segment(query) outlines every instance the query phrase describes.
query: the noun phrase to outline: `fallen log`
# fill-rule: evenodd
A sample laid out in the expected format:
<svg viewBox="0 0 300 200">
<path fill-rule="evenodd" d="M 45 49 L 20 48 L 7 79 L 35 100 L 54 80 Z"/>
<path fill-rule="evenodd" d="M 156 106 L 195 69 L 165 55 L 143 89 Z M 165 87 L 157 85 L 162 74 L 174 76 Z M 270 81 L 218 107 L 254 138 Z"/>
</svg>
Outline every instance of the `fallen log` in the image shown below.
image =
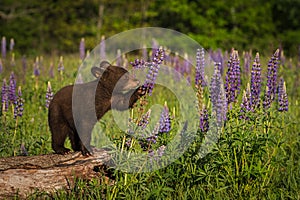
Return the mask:
<svg viewBox="0 0 300 200">
<path fill-rule="evenodd" d="M 79 152 L 75 152 L 65 155 L 54 154 L 31 156 L 21 156 L 4 158 L 0 158 L 0 199 L 14 198 L 16 194 L 21 198 L 25 198 L 32 193 L 38 191 L 49 193 L 55 192 L 60 189 L 71 189 L 74 185 L 74 181 L 77 177 L 85 180 L 89 180 L 96 177 L 100 178 L 106 176 L 98 170 L 102 168 L 103 164 L 109 160 L 109 156 L 108 152 L 102 149 L 94 149 L 93 156 L 84 156 Z"/>
</svg>

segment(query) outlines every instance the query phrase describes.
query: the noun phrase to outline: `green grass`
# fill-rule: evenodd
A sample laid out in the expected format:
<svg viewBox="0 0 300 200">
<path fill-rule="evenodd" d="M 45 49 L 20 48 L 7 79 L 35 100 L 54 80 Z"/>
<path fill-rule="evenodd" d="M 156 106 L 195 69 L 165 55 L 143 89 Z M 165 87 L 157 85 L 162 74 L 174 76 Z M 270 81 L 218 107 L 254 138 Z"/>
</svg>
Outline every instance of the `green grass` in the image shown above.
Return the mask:
<svg viewBox="0 0 300 200">
<path fill-rule="evenodd" d="M 290 103 L 288 112 L 277 112 L 276 103 L 267 111 L 259 109 L 254 113 L 248 114 L 248 120 L 239 119 L 239 102 L 228 112 L 228 118 L 218 142 L 207 156 L 200 158 L 198 153 L 204 135 L 198 132 L 194 141 L 185 153 L 174 162 L 160 169 L 145 173 L 126 173 L 118 170 L 114 171 L 115 181 L 114 185 L 105 184 L 96 179 L 90 182 L 78 180 L 76 186 L 69 191 L 59 191 L 54 194 L 33 193 L 28 199 L 34 199 L 40 197 L 52 199 L 300 199 L 300 127 L 299 123 L 300 113 L 298 100 L 300 96 L 299 82 L 300 78 L 299 69 L 294 62 L 292 67 L 281 66 L 279 74 L 285 78 Z M 50 81 L 54 92 L 58 91 L 63 86 L 74 82 L 77 70 L 80 63 L 76 56 L 70 55 L 64 58 L 65 72 L 61 75 L 56 72 L 54 79 L 48 76 L 50 62 L 54 62 L 56 70 L 59 57 L 44 57 L 42 73 L 38 78 L 32 75 L 34 58 L 29 59 L 25 77 L 22 71 L 21 60 L 17 58 L 15 66 L 10 66 L 9 60 L 2 60 L 5 68 L 4 73 L 0 74 L 0 78 L 8 80 L 10 72 L 14 71 L 17 76 L 17 85 L 21 86 L 24 100 L 24 114 L 17 121 L 13 118 L 12 107 L 5 113 L 1 112 L 0 119 L 0 157 L 16 156 L 20 154 L 20 147 L 23 143 L 29 154 L 34 155 L 52 153 L 51 144 L 51 138 L 47 121 L 47 110 L 45 106 L 45 97 L 48 80 Z M 98 124 L 94 130 L 94 141 L 99 142 L 99 146 L 105 144 L 97 134 L 101 130 L 119 149 L 126 148 L 122 145 L 125 133 L 117 127 L 109 112 Z M 162 88 L 156 87 L 153 95 L 149 100 L 149 105 L 156 103 L 163 105 L 166 100 Z M 173 137 L 159 138 L 155 147 L 169 142 Z M 178 101 L 167 100 L 169 107 L 178 111 Z M 142 151 L 137 144 L 128 151 L 133 153 Z M 178 131 L 175 117 L 171 135 Z M 134 116 L 140 115 L 135 109 Z M 142 163 L 137 163 L 136 168 L 140 167 Z M 267 66 L 262 64 L 263 69 Z M 70 146 L 69 141 L 66 146 Z"/>
</svg>

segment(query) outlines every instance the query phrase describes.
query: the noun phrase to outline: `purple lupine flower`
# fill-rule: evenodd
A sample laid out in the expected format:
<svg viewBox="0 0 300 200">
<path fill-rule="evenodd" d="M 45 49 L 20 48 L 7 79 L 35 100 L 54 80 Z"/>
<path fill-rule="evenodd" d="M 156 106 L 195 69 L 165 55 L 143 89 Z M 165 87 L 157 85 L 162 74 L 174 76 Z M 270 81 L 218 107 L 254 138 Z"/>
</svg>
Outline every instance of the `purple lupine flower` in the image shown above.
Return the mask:
<svg viewBox="0 0 300 200">
<path fill-rule="evenodd" d="M 132 142 L 132 138 L 130 137 L 131 138 L 126 138 L 126 139 L 125 143 L 126 147 L 130 147 Z"/>
<path fill-rule="evenodd" d="M 155 144 L 157 141 L 159 130 L 160 125 L 158 122 L 151 133 L 147 135 L 143 134 L 138 140 L 140 145 L 143 150 L 151 149 L 152 144 Z"/>
<path fill-rule="evenodd" d="M 151 96 L 158 73 L 160 66 L 160 65 L 164 59 L 164 50 L 162 49 L 157 49 L 156 53 L 154 54 L 153 59 L 149 66 L 149 69 L 147 74 L 146 79 L 143 85 L 143 87 L 147 89 L 148 95 Z"/>
<path fill-rule="evenodd" d="M 145 44 L 143 45 L 142 54 L 143 57 L 146 61 L 148 58 L 148 53 L 146 45 Z"/>
<path fill-rule="evenodd" d="M 148 152 L 148 156 L 150 160 L 150 163 L 154 162 L 153 161 L 153 159 L 155 155 L 155 151 L 151 149 L 149 149 Z"/>
<path fill-rule="evenodd" d="M 9 87 L 8 94 L 9 100 L 12 104 L 13 103 L 15 102 L 17 98 L 16 93 L 16 82 L 14 73 L 13 72 L 10 74 L 9 83 Z"/>
<path fill-rule="evenodd" d="M 36 76 L 36 77 L 40 75 L 40 70 L 39 66 L 40 68 L 39 63 L 39 59 L 37 56 L 34 64 L 34 76 Z"/>
<path fill-rule="evenodd" d="M 259 106 L 260 101 L 261 85 L 261 66 L 259 57 L 259 53 L 257 53 L 252 66 L 251 75 L 251 81 L 250 85 L 251 97 L 250 101 L 253 109 L 254 109 Z"/>
<path fill-rule="evenodd" d="M 219 68 L 220 70 L 220 63 L 215 63 L 214 73 L 212 77 L 211 83 L 210 94 L 212 105 L 213 111 L 216 113 L 216 117 L 218 126 L 222 126 L 221 125 L 224 120 L 226 120 L 227 108 L 227 103 L 226 99 L 221 82 L 221 76 Z"/>
<path fill-rule="evenodd" d="M 200 117 L 200 121 L 199 126 L 202 133 L 203 131 L 203 133 L 208 131 L 209 127 L 209 121 L 208 112 L 205 106 L 203 106 L 202 110 L 201 108 Z"/>
<path fill-rule="evenodd" d="M 3 71 L 3 64 L 1 58 L 0 61 L 0 75 Z"/>
<path fill-rule="evenodd" d="M 18 117 L 22 117 L 24 108 L 23 107 L 24 99 L 23 101 L 22 95 L 21 88 L 19 85 L 18 90 L 18 95 L 16 101 L 13 103 L 15 104 L 14 111 L 14 118 L 16 119 Z"/>
<path fill-rule="evenodd" d="M 282 112 L 283 111 L 288 111 L 288 99 L 286 89 L 286 85 L 283 79 L 284 78 L 281 78 L 279 83 L 278 90 L 278 111 Z"/>
<path fill-rule="evenodd" d="M 148 150 L 148 156 L 150 160 L 151 163 L 153 163 L 153 161 L 158 161 L 163 155 L 165 151 L 166 147 L 166 146 L 163 145 L 161 146 L 156 150 L 151 150 L 153 149 Z"/>
<path fill-rule="evenodd" d="M 269 108 L 271 104 L 275 98 L 277 81 L 277 71 L 278 65 L 279 49 L 277 49 L 275 53 L 272 56 L 268 63 L 267 82 L 267 83 L 264 100 L 263 105 L 264 108 Z"/>
<path fill-rule="evenodd" d="M 244 91 L 242 99 L 240 114 L 241 112 L 241 118 L 244 118 L 244 113 L 251 111 L 253 107 L 251 104 L 251 92 L 249 82 L 247 85 L 247 89 L 245 90 Z"/>
<path fill-rule="evenodd" d="M 10 63 L 13 68 L 16 64 L 15 59 L 15 54 L 13 52 L 12 54 Z"/>
<path fill-rule="evenodd" d="M 79 45 L 79 49 L 80 59 L 83 60 L 84 60 L 85 56 L 85 39 L 83 38 L 82 37 Z"/>
<path fill-rule="evenodd" d="M 26 56 L 22 56 L 22 67 L 24 75 L 25 75 L 25 74 L 27 70 L 27 61 Z"/>
<path fill-rule="evenodd" d="M 223 74 L 223 67 L 224 69 L 223 64 L 224 66 L 223 62 L 223 58 L 221 49 L 218 49 L 218 50 L 214 52 L 215 51 L 211 50 L 209 52 L 210 56 L 215 63 L 220 63 L 219 68 L 221 75 Z"/>
<path fill-rule="evenodd" d="M 59 61 L 58 68 L 58 72 L 62 73 L 64 70 L 63 57 L 64 56 L 61 56 Z"/>
<path fill-rule="evenodd" d="M 165 49 L 165 55 L 164 64 L 166 65 L 169 64 L 167 65 L 172 65 L 172 61 L 171 50 L 169 49 Z"/>
<path fill-rule="evenodd" d="M 50 103 L 53 98 L 53 94 L 50 81 L 48 81 L 47 89 L 46 93 L 46 97 L 45 100 L 46 98 L 45 102 L 46 100 L 45 107 L 48 108 L 49 108 Z"/>
<path fill-rule="evenodd" d="M 272 56 L 268 63 L 267 81 L 267 86 L 269 87 L 271 94 L 272 100 L 274 100 L 276 91 L 277 72 L 277 66 L 279 53 L 279 49 L 277 49 L 277 50 Z"/>
<path fill-rule="evenodd" d="M 238 53 L 238 51 L 235 51 L 236 61 L 234 66 L 235 82 L 235 95 L 237 99 L 238 94 L 240 93 L 241 79 L 241 71 L 239 58 Z"/>
<path fill-rule="evenodd" d="M 232 50 L 229 61 L 228 62 L 228 70 L 225 79 L 225 86 L 226 96 L 228 103 L 228 105 L 233 102 L 233 103 L 236 102 L 237 97 L 240 91 L 241 78 L 240 75 L 240 67 L 239 63 L 238 52 L 233 49 Z"/>
<path fill-rule="evenodd" d="M 213 106 L 216 106 L 217 102 L 217 100 L 219 97 L 220 92 L 221 88 L 221 76 L 219 68 L 220 63 L 215 63 L 213 76 L 212 76 L 211 80 L 210 89 L 210 95 L 211 101 Z"/>
<path fill-rule="evenodd" d="M 273 97 L 274 100 L 275 98 L 277 83 L 277 74 L 279 63 L 279 49 L 277 49 L 272 58 L 273 68 L 273 75 L 272 80 L 273 92 L 272 92 L 274 96 Z"/>
<path fill-rule="evenodd" d="M 159 136 L 155 135 L 152 135 L 154 136 L 147 137 L 146 140 L 148 144 L 155 144 L 157 141 L 157 137 Z"/>
<path fill-rule="evenodd" d="M 80 84 L 84 83 L 83 80 L 81 73 L 80 74 L 79 72 L 78 77 L 76 80 L 76 84 Z"/>
<path fill-rule="evenodd" d="M 214 109 L 216 113 L 217 125 L 218 127 L 222 126 L 223 122 L 226 121 L 227 117 L 227 103 L 225 93 L 223 92 L 223 88 L 221 88 L 219 96 L 217 100 L 217 104 Z"/>
<path fill-rule="evenodd" d="M 184 55 L 184 59 L 181 71 L 182 74 L 185 74 L 190 75 L 191 71 L 191 65 L 188 59 L 188 55 L 186 52 Z"/>
<path fill-rule="evenodd" d="M 120 49 L 118 49 L 117 52 L 116 65 L 118 66 L 122 66 L 122 54 Z"/>
<path fill-rule="evenodd" d="M 169 110 L 167 106 L 166 101 L 162 112 L 160 118 L 159 125 L 160 123 L 159 132 L 162 133 L 168 133 L 171 129 L 171 120 Z"/>
<path fill-rule="evenodd" d="M 197 49 L 196 58 L 196 66 L 195 81 L 195 85 L 197 88 L 201 81 L 201 85 L 202 87 L 205 86 L 204 77 L 205 58 L 204 56 L 205 56 L 204 48 L 200 48 L 202 49 Z"/>
<path fill-rule="evenodd" d="M 244 62 L 244 68 L 245 70 L 244 71 L 247 75 L 249 73 L 251 58 L 251 53 L 247 51 L 248 52 L 244 52 L 243 54 Z"/>
<path fill-rule="evenodd" d="M 3 35 L 1 42 L 1 50 L 2 58 L 6 58 L 6 39 Z"/>
<path fill-rule="evenodd" d="M 28 156 L 29 155 L 28 152 L 25 147 L 24 143 L 22 143 L 20 147 L 20 155 L 23 156 Z"/>
<path fill-rule="evenodd" d="M 107 59 L 106 58 L 106 46 L 105 42 L 105 38 L 104 34 L 101 38 L 100 49 L 100 58 L 103 60 Z"/>
<path fill-rule="evenodd" d="M 150 136 L 146 138 L 141 138 L 139 139 L 139 143 L 141 147 L 144 151 L 150 149 L 151 149 L 152 144 L 155 144 L 157 141 L 157 135 L 154 135 Z"/>
<path fill-rule="evenodd" d="M 272 101 L 271 92 L 268 86 L 266 86 L 266 88 L 264 96 L 263 105 L 264 109 L 266 109 L 270 108 Z"/>
<path fill-rule="evenodd" d="M 165 51 L 162 49 L 157 49 L 156 53 L 155 53 L 151 62 L 146 62 L 142 59 L 135 59 L 135 61 L 131 62 L 130 63 L 134 69 L 142 69 L 148 67 L 149 69 L 147 75 L 146 74 L 146 79 L 143 85 L 144 90 L 145 89 L 149 96 L 151 96 L 154 85 L 157 77 L 160 66 L 165 57 Z"/>
<path fill-rule="evenodd" d="M 140 117 L 142 118 L 138 121 L 137 125 L 143 129 L 145 129 L 149 123 L 149 121 L 151 113 L 151 109 L 149 109 L 145 114 Z"/>
<path fill-rule="evenodd" d="M 180 72 L 180 62 L 178 52 L 176 52 L 174 58 L 173 59 L 173 63 L 174 67 L 177 72 Z"/>
<path fill-rule="evenodd" d="M 13 51 L 15 43 L 13 38 L 10 39 L 10 43 L 9 47 L 10 51 Z"/>
<path fill-rule="evenodd" d="M 142 69 L 147 67 L 146 64 L 149 64 L 142 59 L 136 59 L 132 62 L 130 62 L 130 63 L 134 69 Z"/>
<path fill-rule="evenodd" d="M 159 157 L 162 157 L 166 148 L 166 147 L 167 146 L 163 145 L 161 146 L 157 149 L 157 153 Z"/>
<path fill-rule="evenodd" d="M 50 78 L 54 78 L 54 66 L 53 62 L 50 63 L 49 76 Z"/>
<path fill-rule="evenodd" d="M 8 110 L 9 102 L 9 98 L 8 91 L 9 91 L 7 83 L 6 84 L 6 79 L 3 79 L 2 89 L 1 93 L 2 107 L 2 112 L 7 112 Z"/>
<path fill-rule="evenodd" d="M 219 66 L 221 68 L 219 69 L 222 76 L 224 69 L 224 60 L 221 49 L 218 49 L 216 53 L 216 61 L 222 64 Z"/>
<path fill-rule="evenodd" d="M 159 49 L 158 43 L 153 37 L 152 42 L 152 57 L 151 55 L 152 60 L 153 60 L 158 49 Z"/>
</svg>

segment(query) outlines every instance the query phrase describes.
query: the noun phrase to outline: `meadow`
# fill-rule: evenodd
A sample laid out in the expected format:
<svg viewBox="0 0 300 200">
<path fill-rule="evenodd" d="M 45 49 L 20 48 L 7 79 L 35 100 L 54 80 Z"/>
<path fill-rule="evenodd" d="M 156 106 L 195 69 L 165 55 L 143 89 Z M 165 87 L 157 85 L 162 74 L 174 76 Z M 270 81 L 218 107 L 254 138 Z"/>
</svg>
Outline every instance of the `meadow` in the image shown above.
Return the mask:
<svg viewBox="0 0 300 200">
<path fill-rule="evenodd" d="M 54 199 L 300 199 L 300 127 L 299 123 L 300 111 L 299 107 L 300 87 L 300 54 L 290 58 L 285 57 L 283 48 L 263 56 L 251 51 L 246 52 L 213 50 L 207 52 L 215 62 L 214 71 L 211 80 L 204 79 L 202 49 L 195 49 L 195 54 L 190 56 L 196 57 L 197 63 L 195 67 L 172 54 L 168 58 L 160 51 L 154 52 L 150 61 L 141 61 L 143 53 L 130 55 L 114 62 L 131 68 L 149 67 L 149 62 L 152 67 L 148 72 L 144 85 L 148 94 L 132 109 L 127 132 L 120 130 L 112 118 L 111 111 L 100 120 L 93 133 L 101 131 L 114 143 L 116 149 L 125 150 L 133 154 L 137 152 L 146 154 L 153 165 L 160 164 L 160 158 L 164 156 L 165 149 L 178 131 L 184 129 L 178 119 L 180 110 L 177 99 L 172 96 L 172 92 L 154 84 L 159 70 L 158 66 L 163 63 L 171 66 L 188 80 L 198 100 L 195 107 L 200 122 L 196 133 L 183 132 L 187 135 L 191 134 L 193 139 L 190 145 L 178 159 L 161 168 L 143 173 L 112 170 L 114 177 L 114 184 L 104 184 L 102 180 L 96 179 L 89 182 L 78 180 L 76 186 L 67 190 L 61 190 L 54 194 L 34 193 L 27 199 L 35 199 L 39 197 Z M 78 54 L 55 55 L 40 55 L 36 57 L 27 57 L 15 54 L 13 48 L 2 55 L 0 63 L 1 90 L 0 135 L 0 156 L 4 157 L 21 155 L 26 156 L 53 153 L 51 146 L 51 136 L 47 122 L 48 105 L 54 93 L 64 86 L 74 83 L 79 68 L 85 56 L 85 49 L 82 45 Z M 204 138 L 212 127 L 217 122 L 220 134 L 217 143 L 212 145 L 209 153 L 203 157 L 198 155 Z M 159 110 L 161 114 L 154 116 L 148 111 L 152 104 L 160 104 Z M 158 122 L 148 126 L 150 119 Z M 220 80 L 223 80 L 224 88 L 220 89 Z M 209 120 L 214 114 L 216 118 L 216 122 Z M 95 133 L 94 143 L 100 140 Z M 165 95 L 172 97 L 165 103 Z M 143 135 L 144 130 L 149 134 Z"/>
</svg>

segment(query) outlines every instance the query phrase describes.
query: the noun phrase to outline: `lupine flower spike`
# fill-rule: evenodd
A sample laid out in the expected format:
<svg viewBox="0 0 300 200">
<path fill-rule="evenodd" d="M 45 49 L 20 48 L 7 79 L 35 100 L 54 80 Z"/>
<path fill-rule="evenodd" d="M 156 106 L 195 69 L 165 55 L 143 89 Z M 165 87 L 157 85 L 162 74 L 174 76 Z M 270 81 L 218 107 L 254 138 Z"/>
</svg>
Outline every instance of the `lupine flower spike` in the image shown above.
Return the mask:
<svg viewBox="0 0 300 200">
<path fill-rule="evenodd" d="M 10 76 L 9 83 L 9 87 L 8 94 L 9 100 L 12 104 L 13 103 L 15 102 L 17 98 L 16 93 L 16 82 L 14 73 L 12 72 Z"/>
<path fill-rule="evenodd" d="M 53 94 L 50 81 L 49 81 L 47 86 L 46 97 L 46 103 L 45 104 L 46 108 L 49 108 L 49 105 L 53 97 Z"/>
<path fill-rule="evenodd" d="M 240 90 L 240 86 L 241 82 L 240 78 L 240 68 L 239 61 L 238 52 L 233 49 L 232 50 L 229 61 L 228 62 L 228 70 L 225 79 L 225 84 L 226 96 L 228 103 L 228 104 L 236 102 L 238 94 L 239 94 Z"/>
<path fill-rule="evenodd" d="M 250 102 L 252 106 L 253 110 L 258 107 L 260 102 L 261 84 L 261 66 L 260 64 L 259 53 L 257 53 L 252 66 L 251 75 L 251 84 L 250 82 L 251 95 Z"/>
<path fill-rule="evenodd" d="M 18 90 L 18 95 L 16 100 L 14 104 L 15 104 L 14 111 L 14 118 L 16 119 L 18 117 L 22 117 L 24 108 L 23 107 L 24 99 L 23 101 L 22 95 L 21 88 L 19 85 Z"/>
<path fill-rule="evenodd" d="M 23 142 L 20 147 L 20 155 L 23 156 L 28 156 L 28 151 L 27 151 L 25 146 Z"/>
<path fill-rule="evenodd" d="M 201 132 L 205 133 L 206 132 L 208 131 L 209 127 L 209 121 L 208 112 L 205 106 L 203 104 L 203 108 L 201 109 L 200 116 L 200 121 L 199 125 Z"/>
<path fill-rule="evenodd" d="M 154 86 L 158 73 L 160 66 L 160 65 L 164 59 L 164 50 L 162 49 L 157 49 L 153 57 L 153 59 L 149 66 L 148 75 L 147 73 L 146 79 L 143 85 L 144 89 L 145 87 L 147 91 L 149 96 L 151 96 Z"/>
<path fill-rule="evenodd" d="M 6 38 L 4 37 L 2 37 L 1 44 L 1 50 L 2 58 L 6 58 Z"/>
<path fill-rule="evenodd" d="M 104 35 L 101 37 L 100 50 L 100 55 L 101 59 L 106 59 L 106 54 L 105 50 L 106 50 L 105 40 L 105 36 Z"/>
<path fill-rule="evenodd" d="M 11 52 L 13 51 L 15 43 L 13 38 L 11 38 L 10 41 L 10 47 L 9 48 Z"/>
<path fill-rule="evenodd" d="M 3 64 L 1 58 L 0 61 L 0 75 L 3 71 Z"/>
<path fill-rule="evenodd" d="M 116 65 L 118 66 L 122 66 L 122 53 L 120 49 L 118 49 L 117 52 Z"/>
<path fill-rule="evenodd" d="M 171 129 L 171 120 L 169 111 L 166 101 L 162 112 L 161 115 L 159 123 L 160 124 L 159 131 L 161 133 L 166 133 L 170 131 Z"/>
<path fill-rule="evenodd" d="M 59 61 L 58 68 L 59 73 L 62 74 L 64 70 L 63 57 L 64 56 L 61 56 Z"/>
<path fill-rule="evenodd" d="M 148 125 L 151 113 L 151 109 L 150 109 L 145 113 L 147 114 L 142 115 L 140 120 L 138 121 L 137 125 L 143 129 L 145 129 L 147 126 Z"/>
<path fill-rule="evenodd" d="M 205 85 L 204 80 L 204 71 L 205 61 L 205 57 L 204 57 L 205 55 L 204 48 L 200 48 L 202 49 L 197 49 L 196 60 L 196 69 L 195 80 L 195 84 L 196 88 L 199 87 L 200 82 L 201 82 L 201 86 L 203 86 Z"/>
<path fill-rule="evenodd" d="M 83 38 L 81 38 L 80 45 L 79 44 L 79 49 L 80 59 L 83 60 L 84 60 L 85 56 L 85 39 Z"/>
<path fill-rule="evenodd" d="M 283 79 L 284 78 L 281 78 L 279 83 L 278 90 L 278 109 L 280 112 L 284 111 L 288 111 L 288 98 L 286 90 L 286 85 Z"/>
<path fill-rule="evenodd" d="M 271 104 L 275 98 L 276 91 L 277 77 L 278 60 L 279 54 L 279 49 L 277 49 L 268 63 L 267 82 L 266 90 L 265 92 L 263 106 L 266 110 L 268 108 L 272 105 Z"/>
<path fill-rule="evenodd" d="M 2 112 L 7 112 L 8 110 L 9 103 L 8 92 L 8 88 L 5 78 L 3 81 L 1 94 L 2 106 Z"/>
<path fill-rule="evenodd" d="M 224 89 L 221 83 L 221 79 L 220 68 L 221 63 L 215 63 L 214 73 L 211 82 L 211 92 L 210 90 L 211 97 L 212 107 L 217 119 L 218 126 L 220 126 L 225 119 L 226 121 L 227 107 L 227 103 L 225 95 L 223 91 L 224 91 Z"/>
<path fill-rule="evenodd" d="M 241 112 L 241 118 L 245 118 L 244 113 L 251 111 L 253 107 L 251 103 L 251 95 L 250 86 L 248 82 L 246 90 L 244 90 L 242 100 L 240 114 Z"/>
<path fill-rule="evenodd" d="M 39 61 L 39 57 L 36 57 L 36 59 L 34 65 L 34 76 L 36 77 L 40 75 L 40 70 Z"/>
<path fill-rule="evenodd" d="M 13 68 L 16 64 L 15 59 L 15 53 L 12 53 L 11 59 L 10 63 Z"/>
<path fill-rule="evenodd" d="M 27 69 L 27 61 L 26 56 L 23 56 L 22 59 L 22 67 L 24 75 L 25 76 Z"/>
<path fill-rule="evenodd" d="M 54 78 L 54 66 L 53 62 L 50 63 L 49 76 L 50 78 Z"/>
</svg>

